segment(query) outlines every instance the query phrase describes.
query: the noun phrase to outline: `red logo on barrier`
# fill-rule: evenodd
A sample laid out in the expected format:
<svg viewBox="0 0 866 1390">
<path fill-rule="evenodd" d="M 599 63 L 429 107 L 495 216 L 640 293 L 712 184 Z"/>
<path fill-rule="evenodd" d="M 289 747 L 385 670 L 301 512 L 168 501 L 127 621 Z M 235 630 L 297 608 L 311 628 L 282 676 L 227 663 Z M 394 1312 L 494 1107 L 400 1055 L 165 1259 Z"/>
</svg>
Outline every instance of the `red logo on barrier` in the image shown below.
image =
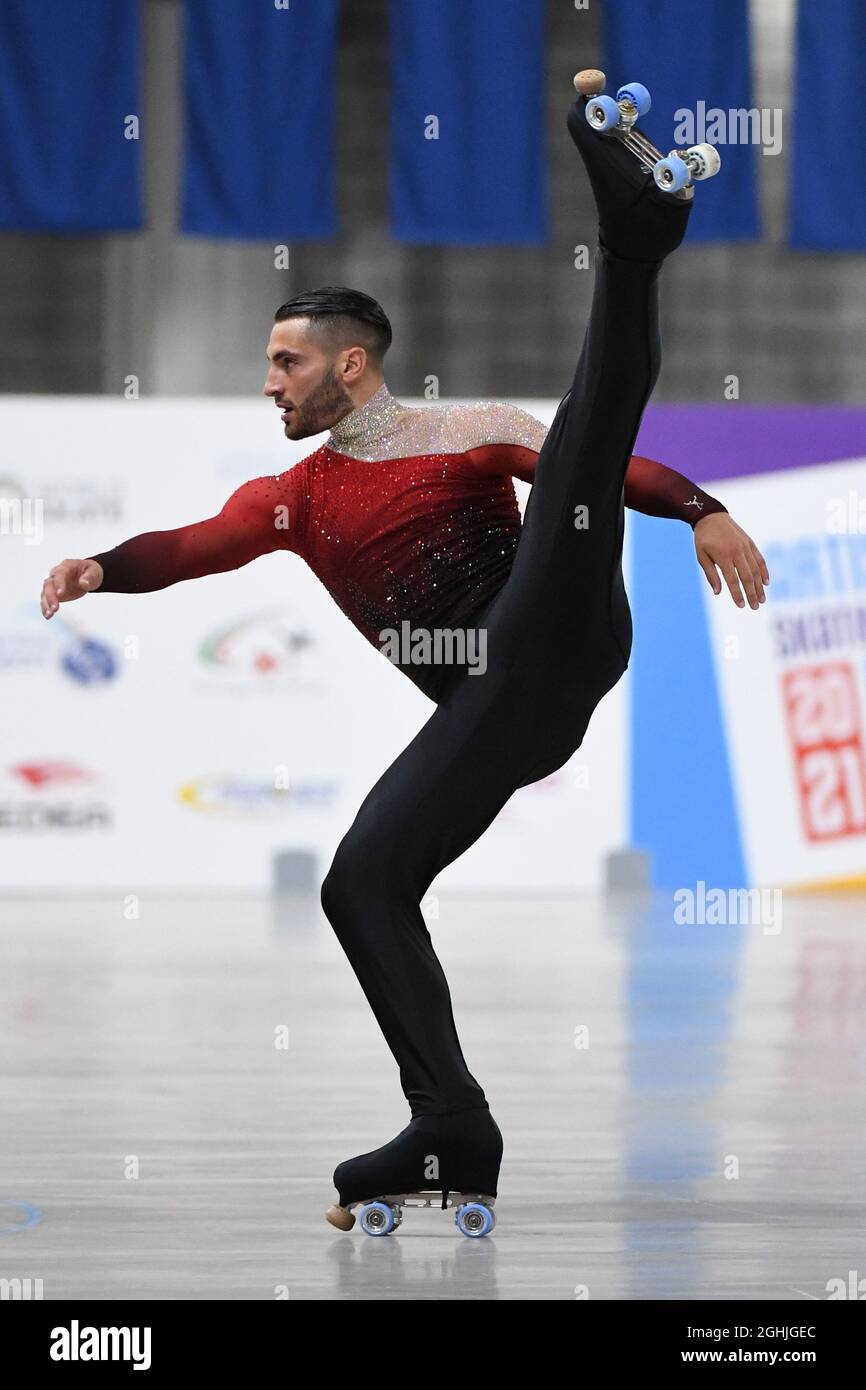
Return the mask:
<svg viewBox="0 0 866 1390">
<path fill-rule="evenodd" d="M 866 832 L 866 768 L 858 710 L 859 706 L 855 673 L 849 663 L 839 662 L 787 672 L 782 678 L 788 728 L 795 760 L 804 833 L 809 841 L 825 841 Z"/>
<path fill-rule="evenodd" d="M 10 771 L 33 787 L 40 787 L 54 783 L 74 781 L 92 780 L 92 772 L 68 761 L 53 760 L 35 761 L 10 765 Z"/>
</svg>

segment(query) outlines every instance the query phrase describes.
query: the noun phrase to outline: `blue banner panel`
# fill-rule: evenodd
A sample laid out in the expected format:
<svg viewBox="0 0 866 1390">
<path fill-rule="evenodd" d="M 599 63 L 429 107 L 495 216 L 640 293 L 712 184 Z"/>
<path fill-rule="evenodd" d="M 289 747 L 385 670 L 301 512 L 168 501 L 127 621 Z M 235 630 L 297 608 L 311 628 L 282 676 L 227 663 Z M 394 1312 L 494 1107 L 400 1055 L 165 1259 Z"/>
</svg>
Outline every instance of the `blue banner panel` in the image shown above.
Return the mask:
<svg viewBox="0 0 866 1390">
<path fill-rule="evenodd" d="M 392 139 L 392 234 L 400 241 L 418 244 L 481 245 L 540 245 L 550 238 L 545 139 L 545 87 L 544 72 L 545 0 L 435 0 L 391 0 Z"/>
<path fill-rule="evenodd" d="M 185 96 L 186 116 L 182 228 L 187 233 L 219 237 L 300 241 L 332 238 L 337 232 L 333 148 L 335 92 L 334 73 L 339 0 L 287 0 L 279 7 L 274 0 L 185 0 Z"/>
<path fill-rule="evenodd" d="M 799 5 L 796 53 L 795 104 L 793 137 L 790 242 L 793 247 L 834 251 L 866 251 L 866 129 L 855 95 L 860 89 L 866 56 L 866 3 L 862 0 L 812 0 Z M 830 97 L 836 105 L 829 109 Z"/>
<path fill-rule="evenodd" d="M 0 227 L 9 230 L 84 233 L 134 229 L 141 225 L 139 175 L 140 125 L 138 0 L 43 0 L 1 0 L 0 17 Z"/>
<path fill-rule="evenodd" d="M 635 631 L 631 666 L 631 756 L 632 778 L 631 842 L 651 855 L 653 887 L 675 888 L 702 880 L 717 887 L 736 887 L 748 881 L 732 784 L 721 709 L 701 591 L 706 580 L 696 566 L 692 530 L 682 524 L 629 513 L 633 549 L 628 589 Z M 660 451 L 655 457 L 670 459 Z"/>
<path fill-rule="evenodd" d="M 779 150 L 781 113 L 761 112 L 751 105 L 752 92 L 748 0 L 649 0 L 605 0 L 603 7 L 603 66 L 608 79 L 608 93 L 614 97 L 619 86 L 641 81 L 651 92 L 652 108 L 638 125 L 665 155 L 673 149 L 706 142 L 717 146 L 723 162 L 720 174 L 698 185 L 687 241 L 724 241 L 756 239 L 760 234 L 756 173 L 760 148 Z"/>
</svg>

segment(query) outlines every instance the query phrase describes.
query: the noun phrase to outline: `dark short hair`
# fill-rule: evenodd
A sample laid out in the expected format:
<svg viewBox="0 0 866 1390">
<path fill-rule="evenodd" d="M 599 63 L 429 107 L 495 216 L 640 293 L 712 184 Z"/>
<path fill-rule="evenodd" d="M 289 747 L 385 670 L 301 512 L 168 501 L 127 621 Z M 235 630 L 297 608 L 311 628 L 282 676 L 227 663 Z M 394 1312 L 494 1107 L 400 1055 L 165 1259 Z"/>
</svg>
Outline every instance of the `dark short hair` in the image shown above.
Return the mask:
<svg viewBox="0 0 866 1390">
<path fill-rule="evenodd" d="M 305 292 L 285 302 L 275 312 L 274 321 L 279 322 L 295 317 L 309 317 L 312 327 L 325 341 L 328 350 L 336 351 L 355 342 L 362 346 L 377 365 L 381 366 L 393 338 L 391 325 L 379 303 L 365 293 L 342 287 L 329 286 Z"/>
</svg>

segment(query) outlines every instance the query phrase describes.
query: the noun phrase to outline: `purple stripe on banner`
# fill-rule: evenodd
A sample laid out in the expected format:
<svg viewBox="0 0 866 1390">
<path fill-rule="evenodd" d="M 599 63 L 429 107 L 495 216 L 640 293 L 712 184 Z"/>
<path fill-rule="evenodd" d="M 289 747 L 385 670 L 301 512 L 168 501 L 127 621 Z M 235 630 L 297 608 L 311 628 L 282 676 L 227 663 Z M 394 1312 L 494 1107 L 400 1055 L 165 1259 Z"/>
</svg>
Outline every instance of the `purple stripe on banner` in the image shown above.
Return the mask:
<svg viewBox="0 0 866 1390">
<path fill-rule="evenodd" d="M 656 459 L 699 482 L 769 472 L 866 457 L 866 409 L 825 407 L 751 407 L 732 404 L 727 406 L 649 406 L 644 417 L 633 453 Z"/>
</svg>

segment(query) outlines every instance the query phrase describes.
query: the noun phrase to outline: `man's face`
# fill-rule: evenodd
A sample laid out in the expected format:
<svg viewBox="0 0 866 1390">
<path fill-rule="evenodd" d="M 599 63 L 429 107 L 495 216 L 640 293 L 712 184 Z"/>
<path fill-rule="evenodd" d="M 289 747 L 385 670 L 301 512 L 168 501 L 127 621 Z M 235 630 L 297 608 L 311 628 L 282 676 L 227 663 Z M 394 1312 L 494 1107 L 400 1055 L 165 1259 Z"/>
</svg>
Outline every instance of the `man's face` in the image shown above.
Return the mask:
<svg viewBox="0 0 866 1390">
<path fill-rule="evenodd" d="M 290 439 L 300 439 L 321 433 L 331 428 L 353 408 L 352 398 L 338 379 L 335 360 L 327 357 L 315 343 L 315 337 L 308 332 L 309 322 L 308 318 L 297 317 L 274 323 L 267 350 L 269 368 L 263 390 L 265 395 L 272 398 L 280 410 L 285 436 Z"/>
</svg>

